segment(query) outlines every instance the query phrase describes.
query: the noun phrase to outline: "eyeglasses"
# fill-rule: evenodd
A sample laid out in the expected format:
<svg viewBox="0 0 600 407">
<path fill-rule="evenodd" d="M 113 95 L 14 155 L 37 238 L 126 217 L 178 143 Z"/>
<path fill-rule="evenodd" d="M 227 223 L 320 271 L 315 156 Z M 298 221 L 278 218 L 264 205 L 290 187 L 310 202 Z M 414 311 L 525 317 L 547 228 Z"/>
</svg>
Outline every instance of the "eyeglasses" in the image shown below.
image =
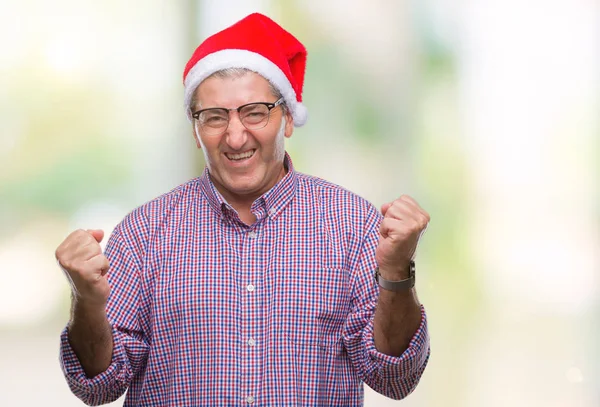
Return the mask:
<svg viewBox="0 0 600 407">
<path fill-rule="evenodd" d="M 237 111 L 241 122 L 247 130 L 255 130 L 263 128 L 268 124 L 271 111 L 272 110 L 283 103 L 285 99 L 281 98 L 273 103 L 263 102 L 250 103 L 232 109 L 220 108 L 212 108 L 202 109 L 192 114 L 192 115 L 200 129 L 204 134 L 213 136 L 223 134 L 227 129 L 229 124 L 231 111 Z"/>
</svg>

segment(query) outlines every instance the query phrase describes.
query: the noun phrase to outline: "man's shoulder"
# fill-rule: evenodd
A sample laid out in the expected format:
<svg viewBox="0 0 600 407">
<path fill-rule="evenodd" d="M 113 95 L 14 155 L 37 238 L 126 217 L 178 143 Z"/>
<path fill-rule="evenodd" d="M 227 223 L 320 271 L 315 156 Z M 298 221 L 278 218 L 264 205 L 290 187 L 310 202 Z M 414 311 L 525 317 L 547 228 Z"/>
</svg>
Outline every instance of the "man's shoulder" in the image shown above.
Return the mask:
<svg viewBox="0 0 600 407">
<path fill-rule="evenodd" d="M 176 206 L 182 203 L 190 202 L 201 195 L 198 183 L 198 178 L 194 178 L 173 188 L 169 191 L 158 196 L 133 209 L 123 220 L 122 224 L 132 226 L 141 223 L 151 224 L 165 217 Z"/>
<path fill-rule="evenodd" d="M 298 173 L 299 183 L 305 193 L 315 193 L 341 199 L 355 200 L 365 204 L 370 204 L 367 200 L 356 193 L 347 189 L 344 187 L 332 182 L 316 176 L 303 173 Z"/>
<path fill-rule="evenodd" d="M 319 177 L 302 173 L 298 173 L 300 194 L 319 199 L 322 205 L 335 212 L 349 213 L 360 216 L 375 216 L 378 212 L 374 205 L 366 199 L 354 192 L 349 190 L 344 187 L 332 182 Z"/>
</svg>

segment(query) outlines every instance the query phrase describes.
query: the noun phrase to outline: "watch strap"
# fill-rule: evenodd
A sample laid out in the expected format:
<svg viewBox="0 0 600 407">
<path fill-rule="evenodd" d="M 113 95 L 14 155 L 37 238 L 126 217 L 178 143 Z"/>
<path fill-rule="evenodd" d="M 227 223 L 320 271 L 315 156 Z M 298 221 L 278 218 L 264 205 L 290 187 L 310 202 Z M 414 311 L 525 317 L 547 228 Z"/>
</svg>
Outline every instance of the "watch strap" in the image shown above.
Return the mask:
<svg viewBox="0 0 600 407">
<path fill-rule="evenodd" d="M 409 266 L 409 277 L 406 279 L 398 281 L 393 281 L 383 278 L 379 272 L 378 266 L 375 270 L 374 278 L 377 282 L 381 288 L 391 291 L 398 292 L 408 290 L 414 287 L 415 283 L 415 262 L 411 259 Z"/>
</svg>

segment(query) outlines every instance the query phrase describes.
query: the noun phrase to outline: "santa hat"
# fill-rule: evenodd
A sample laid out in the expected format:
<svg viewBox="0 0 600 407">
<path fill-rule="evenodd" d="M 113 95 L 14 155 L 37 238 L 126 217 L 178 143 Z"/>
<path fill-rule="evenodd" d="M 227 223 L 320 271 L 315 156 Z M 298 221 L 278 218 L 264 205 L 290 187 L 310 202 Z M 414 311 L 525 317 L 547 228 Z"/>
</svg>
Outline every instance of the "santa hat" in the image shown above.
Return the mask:
<svg viewBox="0 0 600 407">
<path fill-rule="evenodd" d="M 270 18 L 255 12 L 231 26 L 211 36 L 199 45 L 186 65 L 183 77 L 185 92 L 185 106 L 188 119 L 192 120 L 191 103 L 192 95 L 201 82 L 215 72 L 228 68 L 246 68 L 259 74 L 265 78 L 280 91 L 297 127 L 305 124 L 307 117 L 307 109 L 302 103 L 302 94 L 307 54 L 304 45 Z"/>
</svg>

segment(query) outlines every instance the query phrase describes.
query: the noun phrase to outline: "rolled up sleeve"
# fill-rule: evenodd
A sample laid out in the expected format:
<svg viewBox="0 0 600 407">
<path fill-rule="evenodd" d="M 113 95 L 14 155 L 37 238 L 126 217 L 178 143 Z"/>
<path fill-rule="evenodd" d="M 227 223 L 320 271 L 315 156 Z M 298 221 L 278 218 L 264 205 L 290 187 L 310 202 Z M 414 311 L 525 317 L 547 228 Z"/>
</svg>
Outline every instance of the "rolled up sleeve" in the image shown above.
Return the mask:
<svg viewBox="0 0 600 407">
<path fill-rule="evenodd" d="M 430 347 L 425 310 L 421 307 L 422 316 L 420 325 L 411 340 L 407 349 L 399 356 L 391 356 L 380 352 L 375 348 L 373 332 L 373 319 L 369 322 L 363 331 L 364 360 L 365 370 L 371 374 L 366 379 L 367 384 L 376 391 L 394 399 L 402 399 L 412 392 L 416 387 L 426 367 L 430 353 Z"/>
<path fill-rule="evenodd" d="M 421 378 L 429 359 L 430 353 L 430 341 L 425 310 L 421 305 L 421 321 L 406 350 L 399 356 L 392 356 L 379 352 L 375 346 L 373 332 L 373 325 L 379 290 L 373 277 L 373 271 L 376 267 L 375 252 L 378 241 L 380 218 L 375 210 L 365 226 L 366 231 L 353 265 L 354 272 L 353 285 L 353 304 L 352 309 L 346 320 L 343 335 L 344 344 L 355 369 L 362 380 L 375 391 L 387 397 L 394 399 L 402 399 L 414 391 Z"/>
<path fill-rule="evenodd" d="M 139 299 L 141 295 L 138 256 L 122 238 L 120 224 L 110 237 L 105 253 L 111 265 L 107 276 L 111 289 L 106 309 L 108 320 L 112 327 L 113 345 L 113 353 L 111 363 L 105 371 L 92 378 L 87 377 L 68 339 L 68 327 L 62 331 L 60 339 L 60 364 L 71 391 L 87 405 L 98 405 L 111 402 L 123 395 L 147 361 L 149 350 L 149 344 L 140 323 L 145 316 L 139 309 Z"/>
<path fill-rule="evenodd" d="M 125 391 L 129 385 L 133 376 L 126 350 L 122 343 L 124 335 L 115 329 L 112 329 L 113 339 L 113 354 L 111 363 L 105 371 L 92 378 L 88 378 L 69 342 L 68 335 L 68 329 L 66 328 L 61 332 L 60 343 L 60 364 L 68 384 L 72 392 L 86 404 L 95 406 L 111 402 L 119 398 Z"/>
</svg>

